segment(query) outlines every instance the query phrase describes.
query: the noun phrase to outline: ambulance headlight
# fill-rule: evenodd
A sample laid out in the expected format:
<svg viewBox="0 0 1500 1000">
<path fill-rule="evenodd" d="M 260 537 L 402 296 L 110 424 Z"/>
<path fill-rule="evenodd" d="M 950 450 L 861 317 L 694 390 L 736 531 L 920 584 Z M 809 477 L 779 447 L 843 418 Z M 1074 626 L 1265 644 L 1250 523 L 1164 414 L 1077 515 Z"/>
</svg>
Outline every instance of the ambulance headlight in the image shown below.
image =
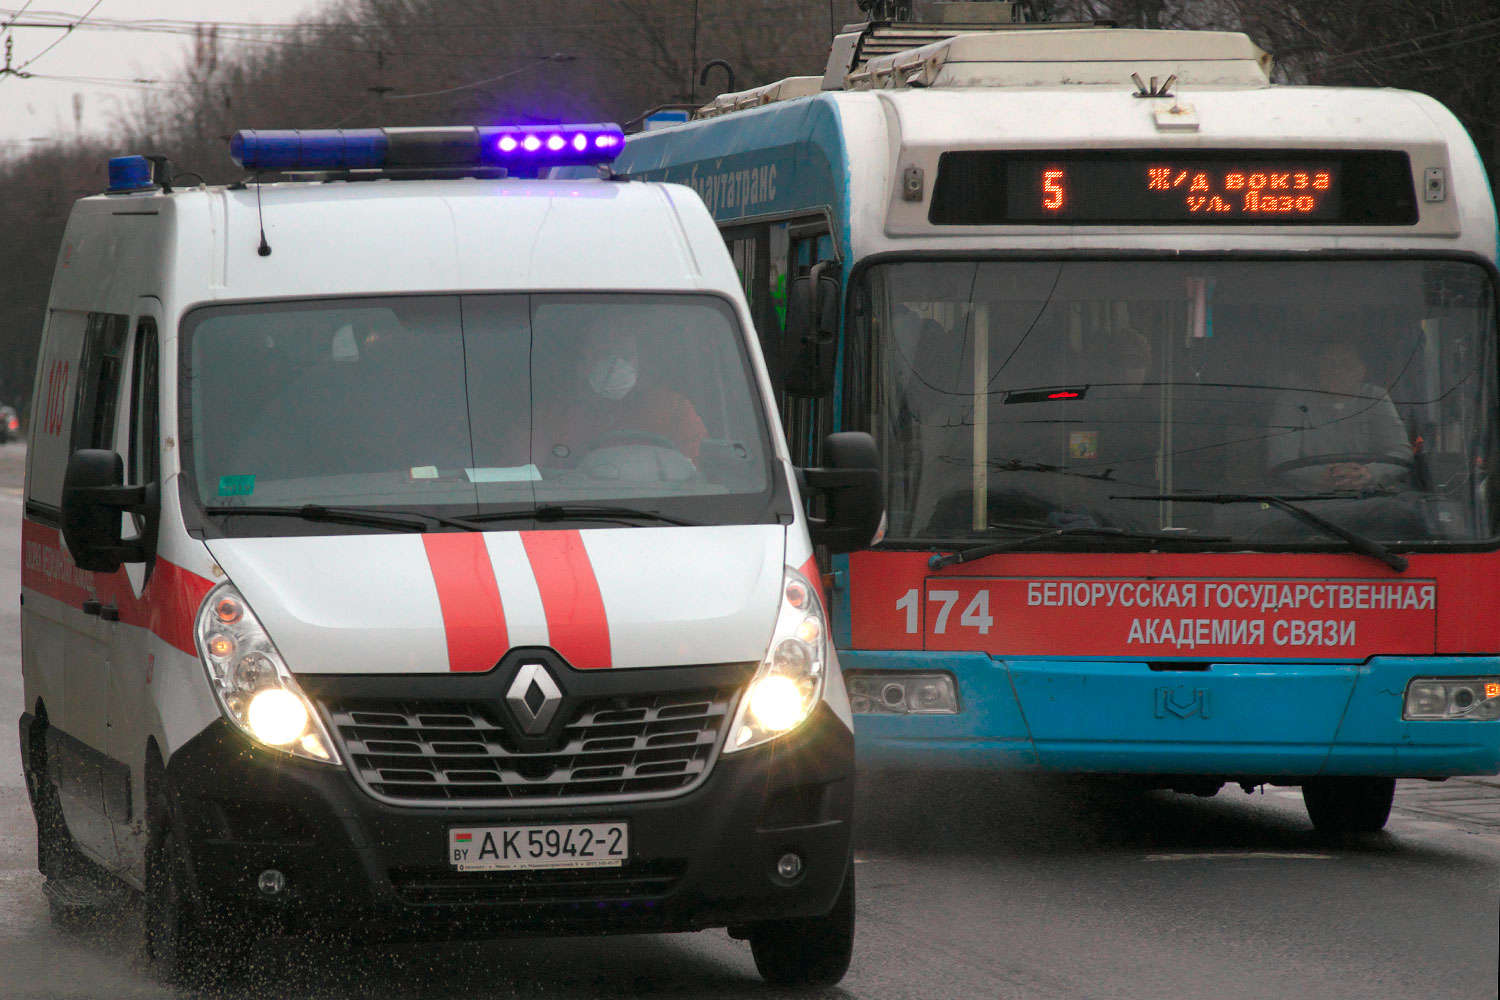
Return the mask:
<svg viewBox="0 0 1500 1000">
<path fill-rule="evenodd" d="M 798 571 L 787 566 L 778 616 L 767 654 L 741 698 L 724 752 L 742 750 L 762 744 L 801 725 L 812 713 L 822 695 L 829 660 L 826 635 L 826 621 L 821 602 L 811 582 Z"/>
<path fill-rule="evenodd" d="M 307 759 L 337 764 L 340 760 L 328 733 L 293 677 L 268 634 L 238 592 L 227 582 L 209 593 L 198 611 L 195 634 L 198 651 L 224 715 L 248 736 L 261 744 Z"/>
</svg>

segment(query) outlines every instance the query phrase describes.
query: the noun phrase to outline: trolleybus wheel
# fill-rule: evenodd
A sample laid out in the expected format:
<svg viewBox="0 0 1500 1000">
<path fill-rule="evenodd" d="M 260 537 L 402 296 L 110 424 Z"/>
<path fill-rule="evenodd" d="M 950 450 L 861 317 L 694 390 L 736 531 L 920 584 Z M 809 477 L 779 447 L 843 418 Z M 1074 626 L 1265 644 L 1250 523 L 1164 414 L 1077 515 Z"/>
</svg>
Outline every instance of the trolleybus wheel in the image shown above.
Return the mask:
<svg viewBox="0 0 1500 1000">
<path fill-rule="evenodd" d="M 1302 784 L 1304 802 L 1313 824 L 1319 832 L 1332 835 L 1365 834 L 1378 832 L 1386 825 L 1393 801 L 1395 778 L 1342 777 L 1312 779 Z"/>
<path fill-rule="evenodd" d="M 768 922 L 754 926 L 748 935 L 757 969 L 764 979 L 772 985 L 797 988 L 813 988 L 831 986 L 843 978 L 851 962 L 855 927 L 855 884 L 854 865 L 850 862 L 842 889 L 831 911 L 826 916 Z"/>
</svg>

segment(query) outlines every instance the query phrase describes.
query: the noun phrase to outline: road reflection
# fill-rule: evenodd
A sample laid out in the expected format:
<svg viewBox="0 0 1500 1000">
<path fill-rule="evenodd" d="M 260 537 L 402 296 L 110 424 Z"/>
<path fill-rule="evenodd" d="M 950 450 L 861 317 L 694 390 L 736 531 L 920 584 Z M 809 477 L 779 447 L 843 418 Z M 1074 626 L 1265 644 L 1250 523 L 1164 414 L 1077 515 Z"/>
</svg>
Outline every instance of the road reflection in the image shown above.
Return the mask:
<svg viewBox="0 0 1500 1000">
<path fill-rule="evenodd" d="M 1376 855 L 1403 868 L 1441 868 L 1456 862 L 1452 852 L 1418 839 L 1384 834 L 1353 844 L 1331 844 L 1312 831 L 1295 796 L 1245 793 L 1233 786 L 1212 799 L 1136 789 L 1103 780 L 1053 779 L 1008 775 L 877 773 L 861 776 L 857 811 L 862 933 L 849 979 L 824 996 L 891 996 L 907 975 L 932 975 L 909 967 L 920 956 L 891 957 L 892 940 L 880 940 L 907 912 L 927 911 L 927 932 L 939 939 L 961 939 L 983 931 L 973 921 L 988 910 L 1002 886 L 1011 885 L 1046 911 L 1050 895 L 1057 909 L 1108 907 L 1104 899 L 1074 899 L 1079 883 L 1131 882 L 1140 891 L 1162 877 L 1134 863 L 1246 854 L 1255 865 L 1335 863 L 1311 859 Z M 519 940 L 436 945 L 428 943 L 374 944 L 341 939 L 271 939 L 258 946 L 246 981 L 172 992 L 155 986 L 140 949 L 139 912 L 130 905 L 96 927 L 65 940 L 65 947 L 89 953 L 80 967 L 94 970 L 116 962 L 113 996 L 222 997 L 228 1000 L 424 1000 L 428 998 L 568 998 L 625 996 L 706 997 L 778 996 L 760 981 L 746 945 L 717 930 L 694 935 Z M 1043 995 L 1069 988 L 1060 980 L 1034 983 Z M 1258 877 L 1284 879 L 1287 870 L 1260 869 Z M 946 912 L 964 927 L 940 928 Z M 63 991 L 46 996 L 91 996 Z"/>
<path fill-rule="evenodd" d="M 1306 817 L 1298 789 L 1261 786 L 1249 795 L 1232 783 L 1210 798 L 1146 788 L 1115 779 L 983 773 L 873 772 L 860 775 L 856 817 L 857 846 L 864 851 L 914 856 L 964 855 L 995 862 L 1107 852 L 1130 855 L 1201 850 L 1315 852 L 1332 849 L 1363 852 L 1411 852 L 1415 847 L 1388 832 L 1346 840 L 1332 840 L 1314 831 Z"/>
</svg>

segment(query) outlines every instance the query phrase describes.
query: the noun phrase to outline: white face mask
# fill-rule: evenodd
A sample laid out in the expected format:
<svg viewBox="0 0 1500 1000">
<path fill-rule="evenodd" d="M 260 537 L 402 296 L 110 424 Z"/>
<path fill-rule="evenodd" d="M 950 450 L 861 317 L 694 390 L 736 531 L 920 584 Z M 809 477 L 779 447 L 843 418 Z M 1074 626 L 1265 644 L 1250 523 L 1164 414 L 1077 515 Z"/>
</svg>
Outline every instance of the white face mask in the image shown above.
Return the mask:
<svg viewBox="0 0 1500 1000">
<path fill-rule="evenodd" d="M 593 365 L 588 375 L 589 384 L 600 396 L 612 400 L 620 400 L 632 390 L 636 383 L 637 375 L 634 365 L 630 361 L 618 356 L 603 357 Z"/>
</svg>

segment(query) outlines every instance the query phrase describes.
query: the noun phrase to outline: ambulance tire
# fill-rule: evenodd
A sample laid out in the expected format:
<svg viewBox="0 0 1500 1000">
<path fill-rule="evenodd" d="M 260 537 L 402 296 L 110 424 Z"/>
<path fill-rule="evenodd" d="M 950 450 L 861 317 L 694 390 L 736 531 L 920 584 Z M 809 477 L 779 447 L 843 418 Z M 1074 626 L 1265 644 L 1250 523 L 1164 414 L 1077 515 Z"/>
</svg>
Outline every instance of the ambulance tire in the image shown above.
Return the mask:
<svg viewBox="0 0 1500 1000">
<path fill-rule="evenodd" d="M 147 855 L 144 919 L 147 957 L 165 983 L 177 985 L 206 986 L 230 985 L 240 978 L 249 947 L 241 945 L 243 930 L 215 917 L 199 894 L 193 891 L 186 845 L 165 795 L 154 796 L 150 813 L 154 827 Z"/>
<path fill-rule="evenodd" d="M 1395 785 L 1395 778 L 1341 777 L 1312 779 L 1303 783 L 1302 794 L 1310 819 L 1319 833 L 1330 836 L 1377 834 L 1386 824 L 1392 807 Z"/>
<path fill-rule="evenodd" d="M 763 923 L 750 929 L 749 938 L 757 970 L 768 983 L 774 986 L 802 989 L 828 988 L 843 979 L 851 962 L 855 928 L 855 882 L 854 865 L 850 862 L 842 889 L 830 913 L 822 917 L 793 919 Z"/>
</svg>

